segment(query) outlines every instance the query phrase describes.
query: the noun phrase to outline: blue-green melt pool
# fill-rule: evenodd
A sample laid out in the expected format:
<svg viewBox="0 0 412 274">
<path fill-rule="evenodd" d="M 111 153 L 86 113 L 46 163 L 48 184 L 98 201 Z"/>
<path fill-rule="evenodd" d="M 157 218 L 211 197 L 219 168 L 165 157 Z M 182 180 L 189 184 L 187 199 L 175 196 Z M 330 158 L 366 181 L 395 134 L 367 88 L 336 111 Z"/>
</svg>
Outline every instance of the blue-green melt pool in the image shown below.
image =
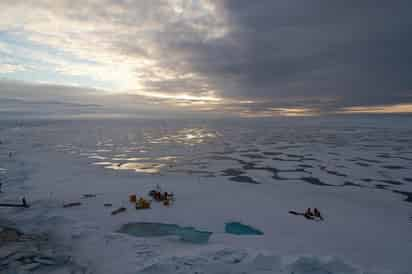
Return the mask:
<svg viewBox="0 0 412 274">
<path fill-rule="evenodd" d="M 231 222 L 225 224 L 225 232 L 230 234 L 241 235 L 263 235 L 263 232 L 250 226 L 242 224 L 238 222 Z"/>
<path fill-rule="evenodd" d="M 122 225 L 118 232 L 128 234 L 137 237 L 149 237 L 172 236 L 178 236 L 181 241 L 200 244 L 203 243 L 207 243 L 212 233 L 207 231 L 199 231 L 192 227 L 181 227 L 175 224 L 154 223 L 139 222 L 135 223 L 129 223 Z"/>
</svg>

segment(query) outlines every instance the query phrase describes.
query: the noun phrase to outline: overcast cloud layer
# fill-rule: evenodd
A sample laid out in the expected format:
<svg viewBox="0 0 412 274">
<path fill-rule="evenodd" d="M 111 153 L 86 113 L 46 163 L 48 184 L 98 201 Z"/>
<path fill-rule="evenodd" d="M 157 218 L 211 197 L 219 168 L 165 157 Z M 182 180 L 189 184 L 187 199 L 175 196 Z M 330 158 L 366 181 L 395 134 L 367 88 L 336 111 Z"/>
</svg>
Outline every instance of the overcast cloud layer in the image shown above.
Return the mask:
<svg viewBox="0 0 412 274">
<path fill-rule="evenodd" d="M 208 111 L 219 109 L 225 112 L 258 113 L 281 113 L 284 108 L 307 109 L 318 111 L 338 111 L 344 107 L 407 104 L 412 103 L 412 32 L 412 4 L 408 1 L 330 1 L 258 0 L 197 1 L 159 0 L 141 1 L 113 0 L 97 1 L 73 0 L 61 1 L 49 0 L 29 1 L 3 0 L 0 4 L 0 59 L 0 76 L 9 79 L 82 86 L 86 89 L 129 92 L 146 103 L 150 98 L 154 104 L 176 101 L 177 105 Z M 48 93 L 53 93 L 53 86 L 47 86 Z"/>
</svg>

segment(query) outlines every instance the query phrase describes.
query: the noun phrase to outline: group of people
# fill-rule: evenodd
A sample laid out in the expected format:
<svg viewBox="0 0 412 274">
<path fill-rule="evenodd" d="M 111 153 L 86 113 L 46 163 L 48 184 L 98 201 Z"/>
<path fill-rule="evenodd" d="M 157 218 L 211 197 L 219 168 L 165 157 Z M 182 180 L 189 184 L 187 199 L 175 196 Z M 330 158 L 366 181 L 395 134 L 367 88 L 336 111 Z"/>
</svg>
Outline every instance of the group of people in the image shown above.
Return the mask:
<svg viewBox="0 0 412 274">
<path fill-rule="evenodd" d="M 312 208 L 307 208 L 307 209 L 303 215 L 305 218 L 310 219 L 316 219 L 323 220 L 323 218 L 320 212 L 317 208 L 314 208 L 313 213 L 311 209 Z"/>
<path fill-rule="evenodd" d="M 149 196 L 153 198 L 155 201 L 164 203 L 163 204 L 163 205 L 168 206 L 174 201 L 174 194 L 169 192 L 165 192 L 161 191 L 160 186 L 156 186 L 156 189 L 152 190 L 149 192 Z M 138 209 L 146 209 L 151 208 L 151 200 L 140 197 L 138 200 L 136 194 L 131 194 L 129 197 L 129 201 L 134 204 L 135 204 L 137 210 Z"/>
<path fill-rule="evenodd" d="M 149 196 L 153 197 L 154 200 L 159 202 L 163 202 L 164 205 L 167 206 L 173 201 L 173 197 L 174 197 L 173 193 L 163 192 L 156 190 L 152 190 L 151 192 L 150 190 Z"/>
</svg>

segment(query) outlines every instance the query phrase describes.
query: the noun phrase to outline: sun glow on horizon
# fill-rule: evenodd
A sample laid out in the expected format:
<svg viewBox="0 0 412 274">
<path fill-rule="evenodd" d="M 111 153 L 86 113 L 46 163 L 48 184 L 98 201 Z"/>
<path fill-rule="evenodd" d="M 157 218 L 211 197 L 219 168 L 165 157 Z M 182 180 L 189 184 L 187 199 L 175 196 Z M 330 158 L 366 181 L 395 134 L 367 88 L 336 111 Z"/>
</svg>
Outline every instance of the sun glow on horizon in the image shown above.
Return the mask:
<svg viewBox="0 0 412 274">
<path fill-rule="evenodd" d="M 343 108 L 341 112 L 340 110 L 338 113 L 347 114 L 379 114 L 402 113 L 412 113 L 412 105 L 411 103 L 409 104 L 398 104 L 392 105 L 370 106 L 358 106 Z"/>
<path fill-rule="evenodd" d="M 171 94 L 156 92 L 149 92 L 139 91 L 132 94 L 140 95 L 146 97 L 156 98 L 159 99 L 169 99 L 179 101 L 187 101 L 214 102 L 219 102 L 223 101 L 223 98 L 217 97 L 213 95 L 207 96 L 201 96 L 191 95 L 186 93 L 176 94 Z"/>
<path fill-rule="evenodd" d="M 315 109 L 309 108 L 303 108 L 293 107 L 289 108 L 283 107 L 285 108 L 271 108 L 263 110 L 245 110 L 240 113 L 241 117 L 249 118 L 268 117 L 284 116 L 289 117 L 311 116 L 314 116 L 319 115 L 319 111 Z"/>
</svg>

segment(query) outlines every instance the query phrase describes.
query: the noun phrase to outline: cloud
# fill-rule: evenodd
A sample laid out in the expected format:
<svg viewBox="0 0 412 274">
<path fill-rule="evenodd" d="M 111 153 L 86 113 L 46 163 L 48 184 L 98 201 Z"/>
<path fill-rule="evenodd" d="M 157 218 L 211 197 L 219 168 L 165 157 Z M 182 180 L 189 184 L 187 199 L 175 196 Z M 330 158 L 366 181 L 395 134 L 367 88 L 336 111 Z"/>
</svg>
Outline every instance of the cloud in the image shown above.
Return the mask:
<svg viewBox="0 0 412 274">
<path fill-rule="evenodd" d="M 25 70 L 25 67 L 21 65 L 11 64 L 0 64 L 0 73 L 7 74 L 5 73 L 10 73 L 14 72 L 21 71 Z"/>
<path fill-rule="evenodd" d="M 75 117 L 82 118 L 94 118 L 98 117 L 111 118 L 121 117 L 132 118 L 141 117 L 148 118 L 183 117 L 212 116 L 217 114 L 211 112 L 209 105 L 227 104 L 225 102 L 220 102 L 220 98 L 208 97 L 204 97 L 200 98 L 187 95 L 182 95 L 177 97 L 166 94 L 143 94 L 139 95 L 133 94 L 115 94 L 96 89 L 75 86 L 59 85 L 47 83 L 35 83 L 0 79 L 0 119 L 40 118 L 71 118 Z M 191 110 L 188 114 L 187 110 Z"/>
<path fill-rule="evenodd" d="M 412 80 L 410 73 L 412 64 L 411 5 L 408 1 L 348 1 L 333 3 L 321 0 L 306 2 L 292 0 L 270 1 L 227 0 L 219 1 L 160 0 L 142 1 L 91 1 L 70 0 L 11 1 L 5 0 L 0 3 L 0 30 L 16 38 L 21 43 L 0 43 L 0 52 L 8 50 L 7 55 L 11 61 L 22 55 L 30 60 L 18 60 L 17 66 L 27 66 L 32 70 L 49 70 L 65 77 L 62 84 L 85 84 L 92 88 L 126 92 L 136 95 L 137 101 L 179 106 L 189 108 L 203 101 L 205 111 L 218 109 L 223 112 L 238 112 L 253 115 L 270 115 L 332 112 L 355 106 L 396 105 L 412 102 Z M 219 102 L 205 104 L 205 98 L 219 98 Z M 0 70 L 4 72 L 17 70 L 3 65 Z M 90 78 L 89 83 L 78 79 Z M 49 81 L 54 79 L 39 79 Z"/>
<path fill-rule="evenodd" d="M 303 4 L 297 1 L 241 1 L 224 1 L 221 7 L 225 12 L 230 30 L 226 36 L 218 41 L 212 41 L 200 47 L 196 44 L 189 47 L 194 53 L 190 63 L 194 69 L 207 75 L 228 95 L 234 95 L 266 99 L 275 103 L 289 98 L 289 104 L 297 98 L 304 98 L 321 108 L 351 105 L 383 104 L 410 101 L 412 79 L 409 75 L 412 54 L 409 49 L 412 45 L 412 40 L 409 28 L 412 22 L 408 14 L 411 9 L 409 1 L 399 1 L 395 3 L 368 1 L 360 3 L 353 1 L 345 2 L 345 5 L 320 1 Z M 331 103 L 325 105 L 325 98 Z M 180 44 L 175 50 L 183 48 Z"/>
</svg>

